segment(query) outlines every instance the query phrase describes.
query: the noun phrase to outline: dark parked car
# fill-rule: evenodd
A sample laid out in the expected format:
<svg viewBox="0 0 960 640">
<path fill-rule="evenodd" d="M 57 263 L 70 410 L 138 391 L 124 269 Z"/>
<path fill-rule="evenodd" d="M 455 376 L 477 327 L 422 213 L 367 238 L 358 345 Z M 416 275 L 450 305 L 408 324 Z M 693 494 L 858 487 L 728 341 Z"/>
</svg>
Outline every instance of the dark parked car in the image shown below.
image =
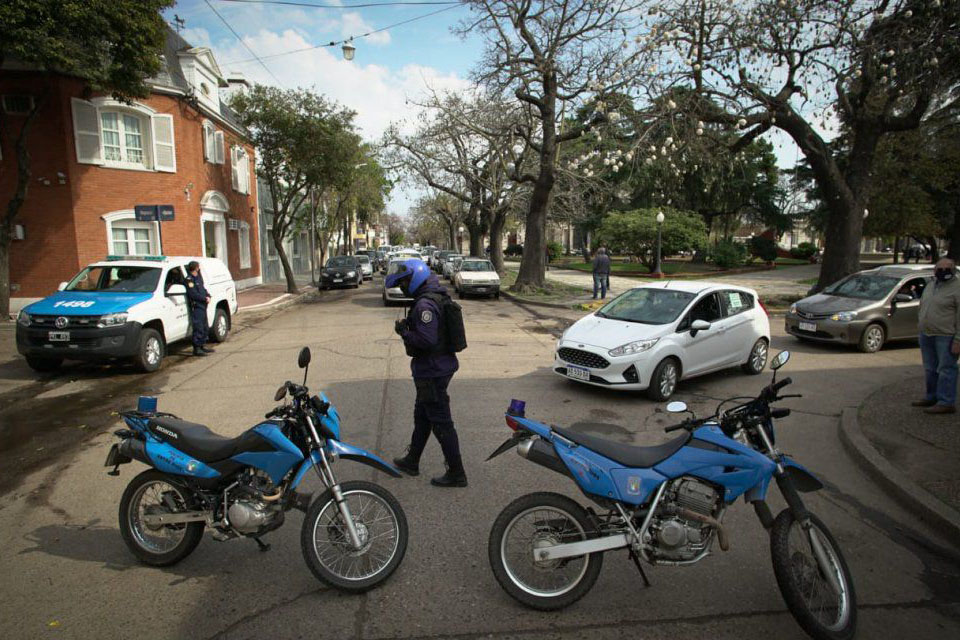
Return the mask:
<svg viewBox="0 0 960 640">
<path fill-rule="evenodd" d="M 849 344 L 856 344 L 861 351 L 869 353 L 876 352 L 889 340 L 914 339 L 918 336 L 919 301 L 923 290 L 933 279 L 933 267 L 913 268 L 903 265 L 891 265 L 855 273 L 828 287 L 818 294 L 803 299 L 792 305 L 785 317 L 785 331 L 801 339 Z"/>
<path fill-rule="evenodd" d="M 359 261 L 356 256 L 337 256 L 329 259 L 321 271 L 319 289 L 326 289 L 342 287 L 359 287 L 363 280 L 363 275 Z"/>
</svg>

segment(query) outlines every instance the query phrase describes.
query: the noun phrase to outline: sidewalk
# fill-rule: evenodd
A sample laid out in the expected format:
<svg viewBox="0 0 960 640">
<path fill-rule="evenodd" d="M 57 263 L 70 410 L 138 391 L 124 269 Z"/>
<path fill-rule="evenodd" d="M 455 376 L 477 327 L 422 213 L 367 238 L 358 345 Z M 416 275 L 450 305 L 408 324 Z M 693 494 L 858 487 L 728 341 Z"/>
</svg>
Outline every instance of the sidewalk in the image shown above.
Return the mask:
<svg viewBox="0 0 960 640">
<path fill-rule="evenodd" d="M 924 414 L 921 409 L 909 406 L 911 401 L 923 397 L 923 375 L 918 373 L 894 384 L 879 389 L 866 399 L 857 411 L 845 417 L 843 428 L 846 444 L 861 464 L 896 496 L 927 520 L 939 522 L 940 528 L 960 533 L 960 422 L 956 414 L 939 416 Z"/>
<path fill-rule="evenodd" d="M 270 283 L 242 290 L 237 293 L 239 312 L 268 308 L 298 299 L 305 294 L 317 289 L 309 284 L 299 284 L 299 294 L 288 294 L 286 283 L 282 283 Z"/>
</svg>

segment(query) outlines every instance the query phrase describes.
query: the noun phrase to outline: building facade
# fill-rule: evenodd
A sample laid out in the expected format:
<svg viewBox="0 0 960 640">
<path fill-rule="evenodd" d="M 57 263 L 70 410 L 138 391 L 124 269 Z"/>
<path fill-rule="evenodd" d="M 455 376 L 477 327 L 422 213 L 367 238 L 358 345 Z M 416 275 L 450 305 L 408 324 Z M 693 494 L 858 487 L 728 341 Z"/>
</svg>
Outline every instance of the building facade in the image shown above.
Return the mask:
<svg viewBox="0 0 960 640">
<path fill-rule="evenodd" d="M 18 67 L 15 61 L 4 65 L 0 93 L 9 132 L 19 132 L 27 107 L 40 103 L 28 137 L 32 175 L 28 194 L 17 219 L 18 227 L 11 248 L 11 306 L 13 310 L 55 291 L 59 283 L 70 279 L 85 265 L 109 255 L 193 255 L 219 258 L 227 265 L 240 289 L 262 282 L 254 151 L 226 103 L 221 101 L 221 92 L 244 90 L 242 79 L 227 80 L 209 49 L 192 47 L 171 30 L 166 41 L 163 72 L 149 81 L 153 92 L 146 98 L 124 103 L 105 95 L 89 95 L 83 82 L 75 78 Z M 16 159 L 10 133 L 0 144 L 0 194 L 13 194 L 17 178 Z M 173 205 L 175 219 L 165 222 L 139 222 L 134 214 L 136 205 Z M 20 111 L 7 108 L 19 104 Z"/>
</svg>

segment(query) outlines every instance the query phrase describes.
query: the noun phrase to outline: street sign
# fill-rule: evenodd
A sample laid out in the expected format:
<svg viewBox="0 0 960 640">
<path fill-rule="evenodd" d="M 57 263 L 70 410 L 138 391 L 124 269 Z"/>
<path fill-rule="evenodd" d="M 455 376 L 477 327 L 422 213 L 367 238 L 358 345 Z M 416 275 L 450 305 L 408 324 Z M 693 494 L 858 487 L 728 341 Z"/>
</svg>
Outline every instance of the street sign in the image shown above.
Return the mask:
<svg viewBox="0 0 960 640">
<path fill-rule="evenodd" d="M 157 221 L 157 205 L 135 205 L 135 220 L 143 222 L 153 222 Z"/>
<path fill-rule="evenodd" d="M 157 205 L 158 215 L 160 221 L 165 222 L 174 221 L 174 205 Z"/>
</svg>

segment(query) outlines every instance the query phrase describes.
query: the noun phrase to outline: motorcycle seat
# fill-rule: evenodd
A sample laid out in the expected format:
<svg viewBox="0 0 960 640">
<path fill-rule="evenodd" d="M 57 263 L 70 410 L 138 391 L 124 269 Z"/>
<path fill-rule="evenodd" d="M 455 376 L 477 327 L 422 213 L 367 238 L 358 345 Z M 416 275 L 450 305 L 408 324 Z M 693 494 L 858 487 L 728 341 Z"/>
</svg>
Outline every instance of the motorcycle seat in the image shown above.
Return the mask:
<svg viewBox="0 0 960 640">
<path fill-rule="evenodd" d="M 204 462 L 214 462 L 226 459 L 264 444 L 264 440 L 251 429 L 235 438 L 224 437 L 210 430 L 207 426 L 182 420 L 173 416 L 158 416 L 149 419 L 147 425 L 152 434 L 190 456 Z"/>
<path fill-rule="evenodd" d="M 610 440 L 597 436 L 558 427 L 553 427 L 554 431 L 565 438 L 589 449 L 609 459 L 631 468 L 650 468 L 668 458 L 681 449 L 691 439 L 691 433 L 686 433 L 660 445 L 652 446 L 634 446 Z"/>
</svg>

